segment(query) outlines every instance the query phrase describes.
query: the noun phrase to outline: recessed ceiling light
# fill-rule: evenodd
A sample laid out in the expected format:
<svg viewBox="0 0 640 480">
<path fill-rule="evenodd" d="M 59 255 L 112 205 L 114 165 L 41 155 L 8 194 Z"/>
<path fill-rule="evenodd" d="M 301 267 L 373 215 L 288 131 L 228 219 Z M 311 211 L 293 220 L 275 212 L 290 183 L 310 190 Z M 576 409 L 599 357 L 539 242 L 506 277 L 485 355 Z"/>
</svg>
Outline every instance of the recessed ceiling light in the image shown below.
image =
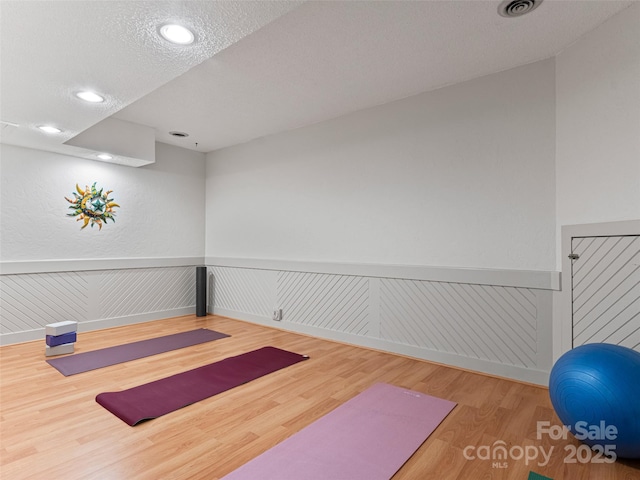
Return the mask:
<svg viewBox="0 0 640 480">
<path fill-rule="evenodd" d="M 100 95 L 94 92 L 90 91 L 81 91 L 77 93 L 76 92 L 76 96 L 81 99 L 88 102 L 95 103 L 99 103 L 104 102 L 105 98 Z"/>
<path fill-rule="evenodd" d="M 175 44 L 182 45 L 188 45 L 194 42 L 195 38 L 194 34 L 188 29 L 180 25 L 174 24 L 167 24 L 160 27 L 160 32 L 161 36 L 170 42 Z"/>
<path fill-rule="evenodd" d="M 38 127 L 41 130 L 47 133 L 60 133 L 63 131 L 55 127 L 48 125 L 43 125 Z"/>
<path fill-rule="evenodd" d="M 98 154 L 97 157 L 102 160 L 109 160 L 113 159 L 113 156 L 110 155 L 105 153 L 100 153 L 102 154 Z"/>
</svg>

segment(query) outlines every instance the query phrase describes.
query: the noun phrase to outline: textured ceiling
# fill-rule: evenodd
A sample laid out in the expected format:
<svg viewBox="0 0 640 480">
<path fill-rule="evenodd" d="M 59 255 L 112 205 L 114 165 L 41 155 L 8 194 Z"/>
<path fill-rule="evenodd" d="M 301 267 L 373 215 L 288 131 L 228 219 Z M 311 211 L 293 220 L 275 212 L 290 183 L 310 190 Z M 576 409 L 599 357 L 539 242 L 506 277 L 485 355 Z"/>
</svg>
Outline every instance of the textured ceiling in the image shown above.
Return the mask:
<svg viewBox="0 0 640 480">
<path fill-rule="evenodd" d="M 500 0 L 436 1 L 323 1 L 294 2 L 240 1 L 5 1 L 0 2 L 1 50 L 1 83 L 0 112 L 2 120 L 21 124 L 2 128 L 2 142 L 53 150 L 66 147 L 61 144 L 108 117 L 153 127 L 156 140 L 206 152 L 262 136 L 303 126 L 461 81 L 551 57 L 618 12 L 631 5 L 633 1 L 595 0 L 547 0 L 529 15 L 509 20 L 496 14 Z M 170 19 L 194 28 L 198 41 L 191 47 L 174 47 L 157 36 L 157 27 Z M 90 87 L 107 95 L 107 103 L 88 106 L 72 96 L 77 89 Z M 51 136 L 39 132 L 34 126 L 51 122 L 64 130 L 63 135 Z M 190 133 L 188 138 L 180 139 L 167 135 L 172 129 Z"/>
<path fill-rule="evenodd" d="M 188 1 L 50 0 L 38 1 L 16 0 L 0 0 L 0 115 L 2 121 L 20 125 L 16 127 L 3 124 L 1 141 L 6 143 L 83 155 L 78 149 L 62 146 L 64 142 L 180 75 L 300 4 L 299 2 L 259 1 Z M 158 27 L 169 22 L 179 22 L 197 32 L 198 41 L 189 48 L 169 44 L 157 34 Z M 92 89 L 105 95 L 106 101 L 101 104 L 86 104 L 73 95 L 81 89 Z M 52 124 L 63 130 L 63 134 L 47 135 L 36 128 L 43 124 Z"/>
</svg>

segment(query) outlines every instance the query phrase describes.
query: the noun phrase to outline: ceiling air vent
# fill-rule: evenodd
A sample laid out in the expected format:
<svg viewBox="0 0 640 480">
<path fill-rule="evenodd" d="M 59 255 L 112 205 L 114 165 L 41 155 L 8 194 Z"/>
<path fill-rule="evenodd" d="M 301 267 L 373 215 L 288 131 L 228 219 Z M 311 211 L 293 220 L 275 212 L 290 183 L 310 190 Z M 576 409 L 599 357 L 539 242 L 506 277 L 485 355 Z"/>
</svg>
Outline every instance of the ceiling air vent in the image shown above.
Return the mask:
<svg viewBox="0 0 640 480">
<path fill-rule="evenodd" d="M 176 131 L 170 131 L 169 134 L 176 137 L 182 137 L 180 138 L 188 137 L 189 135 L 188 133 Z"/>
<path fill-rule="evenodd" d="M 501 16 L 506 17 L 518 17 L 529 13 L 539 6 L 542 2 L 542 0 L 506 0 L 501 3 L 498 8 L 498 12 Z"/>
</svg>

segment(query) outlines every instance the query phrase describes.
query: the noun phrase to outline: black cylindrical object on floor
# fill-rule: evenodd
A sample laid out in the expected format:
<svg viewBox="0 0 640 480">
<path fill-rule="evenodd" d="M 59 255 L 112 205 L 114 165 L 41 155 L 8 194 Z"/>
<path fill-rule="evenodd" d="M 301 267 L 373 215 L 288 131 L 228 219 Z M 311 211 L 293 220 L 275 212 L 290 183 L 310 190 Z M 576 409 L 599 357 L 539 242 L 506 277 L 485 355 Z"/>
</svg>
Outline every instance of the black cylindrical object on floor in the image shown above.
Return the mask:
<svg viewBox="0 0 640 480">
<path fill-rule="evenodd" d="M 196 269 L 196 316 L 200 317 L 207 315 L 206 303 L 207 279 L 207 268 L 204 266 L 197 266 Z"/>
</svg>

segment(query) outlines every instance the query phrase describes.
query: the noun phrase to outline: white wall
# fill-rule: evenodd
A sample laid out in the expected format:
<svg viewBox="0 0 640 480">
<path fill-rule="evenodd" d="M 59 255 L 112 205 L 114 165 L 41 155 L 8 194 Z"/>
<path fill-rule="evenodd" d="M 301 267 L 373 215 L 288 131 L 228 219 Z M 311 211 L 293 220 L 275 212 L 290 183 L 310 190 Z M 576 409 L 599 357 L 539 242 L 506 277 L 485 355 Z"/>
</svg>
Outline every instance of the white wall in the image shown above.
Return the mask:
<svg viewBox="0 0 640 480">
<path fill-rule="evenodd" d="M 77 320 L 80 332 L 194 313 L 195 300 L 195 265 L 202 264 L 204 251 L 204 155 L 164 144 L 156 144 L 156 163 L 140 168 L 132 168 L 7 145 L 1 146 L 0 183 L 0 248 L 0 344 L 42 339 L 45 325 L 63 320 Z M 97 227 L 80 230 L 80 223 L 67 216 L 69 203 L 63 197 L 70 197 L 77 181 L 83 187 L 98 181 L 98 188 L 113 189 L 113 199 L 122 206 L 116 210 L 116 222 L 104 226 L 100 232 Z"/>
<path fill-rule="evenodd" d="M 273 326 L 270 311 L 283 309 L 281 328 L 364 345 L 538 383 L 546 383 L 551 357 L 551 291 L 558 280 L 549 275 L 544 286 L 533 286 L 535 274 L 548 275 L 555 263 L 555 68 L 551 59 L 401 100 L 286 133 L 274 135 L 207 155 L 206 260 L 211 270 L 213 287 L 209 305 L 213 312 Z M 449 330 L 456 347 L 432 341 L 444 329 Z M 497 286 L 513 275 L 508 287 Z M 506 301 L 505 311 L 495 301 Z M 412 265 L 396 268 L 384 264 Z"/>
<path fill-rule="evenodd" d="M 556 57 L 556 112 L 557 134 L 556 163 L 556 219 L 557 225 L 556 268 L 560 271 L 567 252 L 562 250 L 561 228 L 565 225 L 604 223 L 640 219 L 640 33 L 640 4 L 636 3 L 587 34 Z M 570 268 L 567 262 L 563 274 L 563 290 L 553 295 L 553 353 L 555 359 L 571 347 L 571 311 Z"/>
<path fill-rule="evenodd" d="M 561 269 L 560 226 L 565 225 L 640 219 L 640 3 L 636 3 L 585 36 L 556 57 L 556 104 L 557 142 L 556 161 L 557 268 Z"/>
<path fill-rule="evenodd" d="M 555 215 L 554 151 L 555 147 L 555 77 L 553 60 L 547 60 L 355 113 L 328 122 L 269 137 L 207 155 L 206 257 L 244 257 L 298 260 L 536 270 L 554 269 Z"/>
<path fill-rule="evenodd" d="M 7 145 L 1 145 L 0 234 L 0 260 L 5 261 L 23 261 L 69 259 L 98 259 L 144 257 L 185 257 L 204 256 L 204 155 L 165 144 L 157 144 L 156 163 L 142 168 L 132 168 Z M 99 231 L 97 227 L 80 229 L 81 224 L 65 214 L 70 212 L 65 196 L 72 197 L 76 182 L 82 187 L 97 182 L 97 187 L 113 190 L 112 198 L 122 207 L 116 209 L 116 223 L 110 222 Z"/>
</svg>

